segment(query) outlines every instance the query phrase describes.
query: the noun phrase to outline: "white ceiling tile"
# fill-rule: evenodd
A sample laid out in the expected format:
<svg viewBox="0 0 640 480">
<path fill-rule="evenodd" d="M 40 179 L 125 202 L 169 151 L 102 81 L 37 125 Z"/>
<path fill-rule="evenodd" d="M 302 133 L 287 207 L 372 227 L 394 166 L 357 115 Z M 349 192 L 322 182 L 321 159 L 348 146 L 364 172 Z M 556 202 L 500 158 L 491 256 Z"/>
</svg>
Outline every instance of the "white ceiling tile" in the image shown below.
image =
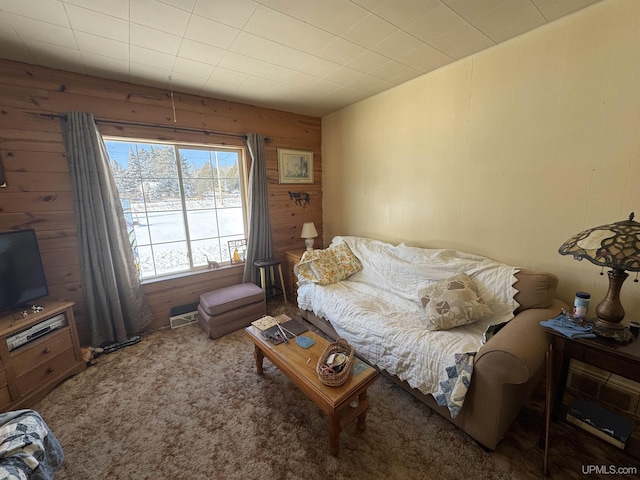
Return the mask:
<svg viewBox="0 0 640 480">
<path fill-rule="evenodd" d="M 494 42 L 499 43 L 510 39 L 534 29 L 547 23 L 541 16 L 537 17 L 530 17 L 518 22 L 507 25 L 501 28 L 497 27 L 491 31 L 490 37 Z"/>
<path fill-rule="evenodd" d="M 281 95 L 291 91 L 291 86 L 284 83 L 253 76 L 248 76 L 239 88 L 242 89 L 246 89 L 246 88 L 258 91 L 267 92 L 272 94 Z"/>
<path fill-rule="evenodd" d="M 75 37 L 79 50 L 83 53 L 91 53 L 114 58 L 129 59 L 129 49 L 130 47 L 128 43 L 118 41 L 82 32 L 75 32 Z"/>
<path fill-rule="evenodd" d="M 400 1 L 378 0 L 351 0 L 355 3 L 369 11 L 387 20 L 401 29 L 415 22 L 416 18 L 419 18 L 429 13 L 432 9 L 441 7 L 441 0 L 404 0 Z"/>
<path fill-rule="evenodd" d="M 395 84 L 365 74 L 361 76 L 357 79 L 347 85 L 348 87 L 365 92 L 371 94 L 386 90 L 386 89 L 390 88 Z"/>
<path fill-rule="evenodd" d="M 251 99 L 252 104 L 259 106 L 270 106 L 274 100 L 285 99 L 292 94 L 290 91 L 281 91 L 265 89 L 259 88 L 261 89 L 252 88 L 253 85 L 260 85 L 260 82 L 251 82 L 246 85 L 243 85 L 237 88 L 233 94 L 234 98 L 242 99 L 242 103 L 247 103 L 247 99 Z"/>
<path fill-rule="evenodd" d="M 299 87 L 304 87 L 314 82 L 318 78 L 304 72 L 298 71 L 293 71 L 289 77 L 284 78 L 284 83 L 292 86 Z"/>
<path fill-rule="evenodd" d="M 357 24 L 370 14 L 364 9 L 350 0 L 324 0 L 320 2 L 315 0 L 306 0 L 305 10 L 301 17 L 305 22 L 338 36 L 344 35 L 353 25 Z"/>
<path fill-rule="evenodd" d="M 214 67 L 213 65 L 177 57 L 172 70 L 172 74 L 182 74 L 191 76 L 208 78 L 213 71 Z"/>
<path fill-rule="evenodd" d="M 192 40 L 226 49 L 230 46 L 238 34 L 239 30 L 215 21 L 196 15 L 192 15 L 185 33 L 184 37 Z"/>
<path fill-rule="evenodd" d="M 531 0 L 542 13 L 549 22 L 557 19 L 563 16 L 568 15 L 584 8 L 599 2 L 601 0 Z"/>
<path fill-rule="evenodd" d="M 181 37 L 136 24 L 131 24 L 130 29 L 131 45 L 139 46 L 165 53 L 172 55 L 176 55 L 179 49 L 181 41 Z"/>
<path fill-rule="evenodd" d="M 182 36 L 190 19 L 191 14 L 185 11 L 155 0 L 136 0 L 130 3 L 130 17 L 132 22 L 171 34 Z"/>
<path fill-rule="evenodd" d="M 35 63 L 35 59 L 16 34 L 6 35 L 0 32 L 0 43 L 2 46 L 2 57 L 6 59 L 28 63 Z"/>
<path fill-rule="evenodd" d="M 547 23 L 536 7 L 528 0 L 497 0 L 486 3 L 481 3 L 474 0 L 450 0 L 447 5 L 461 16 L 494 41 L 499 41 L 504 33 L 498 33 L 513 29 L 517 25 L 523 26 L 532 22 L 533 28 Z M 516 35 L 527 30 L 516 31 Z"/>
<path fill-rule="evenodd" d="M 279 12 L 260 5 L 253 13 L 251 17 L 244 26 L 243 30 L 253 34 L 276 42 L 283 43 L 287 40 L 291 32 L 299 28 L 301 21 Z"/>
<path fill-rule="evenodd" d="M 257 7 L 256 3 L 250 0 L 219 0 L 215 1 L 207 0 L 197 0 L 193 12 L 194 14 L 240 29 L 244 26 Z"/>
<path fill-rule="evenodd" d="M 171 77 L 172 87 L 174 91 L 178 91 L 188 93 L 198 93 L 206 82 L 208 78 L 202 77 L 194 76 L 177 72 L 172 72 Z"/>
<path fill-rule="evenodd" d="M 314 55 L 318 54 L 323 50 L 338 37 L 311 25 L 297 21 L 293 27 L 288 30 L 288 35 L 283 43 L 291 47 Z"/>
<path fill-rule="evenodd" d="M 439 7 L 431 9 L 425 16 L 414 18 L 413 22 L 406 26 L 406 31 L 422 41 L 430 44 L 438 38 L 452 31 L 457 31 L 471 27 L 469 23 L 445 5 L 441 4 Z"/>
<path fill-rule="evenodd" d="M 251 75 L 267 79 L 275 80 L 290 75 L 291 70 L 271 63 L 242 55 L 231 52 L 228 52 L 219 63 L 219 66 L 225 68 L 249 75 Z"/>
<path fill-rule="evenodd" d="M 197 0 L 157 0 L 160 2 L 180 9 L 192 13 L 193 11 Z"/>
<path fill-rule="evenodd" d="M 87 74 L 101 77 L 125 81 L 129 81 L 129 61 L 86 52 L 82 52 L 81 55 L 83 59 L 87 73 Z"/>
<path fill-rule="evenodd" d="M 11 21 L 14 31 L 23 39 L 28 39 L 68 48 L 75 49 L 77 45 L 71 29 L 29 18 L 7 13 L 5 17 L 7 21 Z"/>
<path fill-rule="evenodd" d="M 396 60 L 412 68 L 425 73 L 438 68 L 454 61 L 455 59 L 426 44 L 423 44 L 413 49 L 400 54 L 396 58 Z"/>
<path fill-rule="evenodd" d="M 331 94 L 344 86 L 338 83 L 325 79 L 318 79 L 312 83 L 305 88 L 306 91 L 312 91 L 321 96 L 326 96 Z"/>
<path fill-rule="evenodd" d="M 69 23 L 63 3 L 57 0 L 41 0 L 37 1 L 13 0 L 2 0 L 0 3 L 0 10 L 10 13 L 16 14 L 25 17 L 39 20 L 60 26 L 69 28 Z"/>
<path fill-rule="evenodd" d="M 372 48 L 387 38 L 399 31 L 398 28 L 374 15 L 370 14 L 363 19 L 348 30 L 342 35 L 347 39 L 357 44 L 367 48 Z"/>
<path fill-rule="evenodd" d="M 318 56 L 339 64 L 344 65 L 355 57 L 364 53 L 366 49 L 349 41 L 339 37 L 334 37 L 333 41 L 325 46 L 318 54 Z"/>
<path fill-rule="evenodd" d="M 230 51 L 278 65 L 289 68 L 294 69 L 298 68 L 300 64 L 306 61 L 309 55 L 303 52 L 275 42 L 245 32 L 241 32 L 236 39 L 230 49 Z"/>
<path fill-rule="evenodd" d="M 198 61 L 212 65 L 216 65 L 224 55 L 226 51 L 224 49 L 185 38 L 182 41 L 179 52 L 179 56 L 192 60 Z"/>
<path fill-rule="evenodd" d="M 220 83 L 224 83 L 236 87 L 243 83 L 248 76 L 248 75 L 235 71 L 223 68 L 218 66 L 210 76 L 207 83 L 216 82 Z"/>
<path fill-rule="evenodd" d="M 67 5 L 66 8 L 71 27 L 75 31 L 79 31 L 105 37 L 124 42 L 129 42 L 129 23 L 119 18 L 72 5 Z"/>
<path fill-rule="evenodd" d="M 490 47 L 496 44 L 482 33 L 470 26 L 461 26 L 460 29 L 451 31 L 430 42 L 433 47 L 456 59 L 460 59 L 477 52 Z"/>
<path fill-rule="evenodd" d="M 371 49 L 382 55 L 383 55 L 389 58 L 395 58 L 403 52 L 410 51 L 426 44 L 413 36 L 401 30 L 397 30 L 395 33 L 385 38 L 379 43 L 374 45 Z"/>
<path fill-rule="evenodd" d="M 377 53 L 376 53 L 369 50 L 365 50 L 364 52 L 346 63 L 346 66 L 362 72 L 368 72 L 373 69 L 377 68 L 378 66 L 387 62 L 389 59 Z"/>
<path fill-rule="evenodd" d="M 11 36 L 18 37 L 18 35 L 13 26 L 12 22 L 15 17 L 14 15 L 0 10 L 0 34 L 6 38 Z"/>
<path fill-rule="evenodd" d="M 330 74 L 331 72 L 340 67 L 341 66 L 333 62 L 329 61 L 322 58 L 312 56 L 308 56 L 304 62 L 299 65 L 299 70 L 314 76 L 318 77 L 323 78 Z"/>
<path fill-rule="evenodd" d="M 370 75 L 395 84 L 399 83 L 403 83 L 420 75 L 420 72 L 407 66 L 392 60 L 389 61 L 389 62 L 369 72 Z"/>
<path fill-rule="evenodd" d="M 65 7 L 69 12 L 69 6 L 73 5 L 80 7 L 110 16 L 116 17 L 125 20 L 129 20 L 130 0 L 107 0 L 109 1 L 101 0 L 63 0 Z"/>
<path fill-rule="evenodd" d="M 72 49 L 35 40 L 27 39 L 24 44 L 38 65 L 65 70 L 81 73 L 86 73 L 80 53 L 77 49 Z"/>
<path fill-rule="evenodd" d="M 203 91 L 204 90 L 216 93 L 213 95 L 217 98 L 221 98 L 225 99 L 229 95 L 233 94 L 237 89 L 238 85 L 222 82 L 216 79 L 210 77 L 205 83 L 203 87 Z"/>
<path fill-rule="evenodd" d="M 152 66 L 163 70 L 170 71 L 173 67 L 175 56 L 170 54 L 165 53 L 143 47 L 132 45 L 130 48 L 130 60 L 131 62 L 143 65 Z"/>
<path fill-rule="evenodd" d="M 299 0 L 295 1 L 287 0 L 255 0 L 256 3 L 264 7 L 278 11 L 294 18 L 303 20 L 309 9 L 313 7 L 313 3 L 317 0 Z"/>
<path fill-rule="evenodd" d="M 130 64 L 130 76 L 131 82 L 147 84 L 157 88 L 168 89 L 169 85 L 169 78 L 171 74 L 169 69 L 158 68 L 157 66 L 145 65 L 132 62 Z"/>
<path fill-rule="evenodd" d="M 342 85 L 348 85 L 355 81 L 363 75 L 362 73 L 358 71 L 344 66 L 340 66 L 325 76 L 326 79 Z"/>
</svg>

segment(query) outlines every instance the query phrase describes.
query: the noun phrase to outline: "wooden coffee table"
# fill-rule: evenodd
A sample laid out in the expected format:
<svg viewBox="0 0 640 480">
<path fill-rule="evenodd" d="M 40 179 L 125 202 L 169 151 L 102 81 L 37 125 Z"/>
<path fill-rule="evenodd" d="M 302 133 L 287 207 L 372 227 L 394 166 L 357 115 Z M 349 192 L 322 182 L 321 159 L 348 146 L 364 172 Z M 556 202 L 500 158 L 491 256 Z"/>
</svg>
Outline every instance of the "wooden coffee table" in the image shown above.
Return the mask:
<svg viewBox="0 0 640 480">
<path fill-rule="evenodd" d="M 378 371 L 363 363 L 364 368 L 356 375 L 352 375 L 346 383 L 337 387 L 325 386 L 318 378 L 315 368 L 319 358 L 330 342 L 310 331 L 301 334 L 315 340 L 315 344 L 309 348 L 301 348 L 293 339 L 288 342 L 275 345 L 262 337 L 260 330 L 253 326 L 249 326 L 244 330 L 254 343 L 257 374 L 263 374 L 263 359 L 266 357 L 327 415 L 327 426 L 330 450 L 333 455 L 339 454 L 339 433 L 356 419 L 359 430 L 364 432 L 368 405 L 367 389 L 378 377 Z M 282 323 L 290 318 L 285 315 L 275 317 Z M 349 406 L 352 401 L 357 401 L 357 406 Z M 355 359 L 353 363 L 362 361 Z"/>
</svg>

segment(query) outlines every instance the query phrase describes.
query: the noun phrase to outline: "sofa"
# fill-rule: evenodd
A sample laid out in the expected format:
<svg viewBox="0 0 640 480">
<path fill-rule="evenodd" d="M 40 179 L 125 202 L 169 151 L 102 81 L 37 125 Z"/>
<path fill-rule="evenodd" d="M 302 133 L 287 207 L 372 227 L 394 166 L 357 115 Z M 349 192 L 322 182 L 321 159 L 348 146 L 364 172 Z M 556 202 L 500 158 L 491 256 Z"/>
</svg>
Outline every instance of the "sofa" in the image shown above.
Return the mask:
<svg viewBox="0 0 640 480">
<path fill-rule="evenodd" d="M 374 239 L 338 235 L 328 248 L 305 253 L 295 268 L 298 282 L 298 304 L 303 318 L 333 339 L 344 338 L 355 347 L 357 355 L 466 432 L 487 449 L 494 450 L 542 377 L 549 337 L 539 322 L 556 317 L 567 305 L 554 297 L 558 281 L 554 274 L 513 267 L 488 258 L 452 249 L 427 249 L 400 244 L 394 245 Z"/>
</svg>

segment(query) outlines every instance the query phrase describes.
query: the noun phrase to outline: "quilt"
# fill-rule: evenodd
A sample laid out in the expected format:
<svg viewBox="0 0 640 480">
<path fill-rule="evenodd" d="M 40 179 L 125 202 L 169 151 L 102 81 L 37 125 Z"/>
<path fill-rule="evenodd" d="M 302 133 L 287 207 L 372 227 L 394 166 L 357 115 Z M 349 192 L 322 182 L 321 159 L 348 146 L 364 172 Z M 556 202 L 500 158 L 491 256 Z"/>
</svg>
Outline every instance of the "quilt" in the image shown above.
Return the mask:
<svg viewBox="0 0 640 480">
<path fill-rule="evenodd" d="M 0 414 L 0 478 L 4 480 L 53 480 L 55 472 L 62 462 L 64 457 L 62 449 L 58 441 L 40 415 L 32 410 L 17 410 Z"/>
</svg>

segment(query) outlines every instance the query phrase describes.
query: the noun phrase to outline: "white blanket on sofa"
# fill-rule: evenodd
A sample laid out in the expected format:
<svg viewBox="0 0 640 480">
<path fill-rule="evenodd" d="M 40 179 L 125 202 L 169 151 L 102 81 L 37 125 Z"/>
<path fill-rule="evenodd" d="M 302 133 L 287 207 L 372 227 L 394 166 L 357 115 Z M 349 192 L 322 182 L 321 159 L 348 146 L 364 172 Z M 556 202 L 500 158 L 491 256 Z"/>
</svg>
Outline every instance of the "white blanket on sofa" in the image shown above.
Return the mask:
<svg viewBox="0 0 640 480">
<path fill-rule="evenodd" d="M 510 320 L 517 305 L 513 297 L 517 291 L 513 288 L 517 268 L 483 257 L 455 250 L 418 248 L 400 244 L 395 246 L 375 239 L 345 236 L 334 238 L 332 245 L 344 240 L 363 265 L 363 270 L 340 282 L 323 286 L 299 278 L 298 306 L 330 321 L 337 333 L 354 347 L 357 353 L 371 363 L 397 376 L 425 394 L 435 394 L 439 389 L 439 381 L 445 374 L 445 369 L 455 363 L 455 353 L 477 352 L 482 343 L 482 337 L 488 325 Z M 493 315 L 468 325 L 444 331 L 430 331 L 426 329 L 426 315 L 418 299 L 418 290 L 431 283 L 445 279 L 459 272 L 465 272 L 472 278 L 480 296 L 492 309 Z"/>
</svg>

